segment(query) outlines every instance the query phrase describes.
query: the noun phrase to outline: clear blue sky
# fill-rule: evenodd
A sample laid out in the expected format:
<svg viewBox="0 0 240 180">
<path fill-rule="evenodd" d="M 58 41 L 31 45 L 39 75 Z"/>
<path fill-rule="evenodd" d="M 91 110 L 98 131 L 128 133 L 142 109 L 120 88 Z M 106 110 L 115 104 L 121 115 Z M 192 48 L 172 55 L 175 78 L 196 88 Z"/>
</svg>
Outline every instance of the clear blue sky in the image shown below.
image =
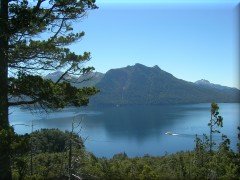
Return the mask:
<svg viewBox="0 0 240 180">
<path fill-rule="evenodd" d="M 81 22 L 75 25 L 76 29 L 85 31 L 86 34 L 82 41 L 71 46 L 72 49 L 78 53 L 85 51 L 90 51 L 93 57 L 88 65 L 92 65 L 100 72 L 105 72 L 112 68 L 117 68 L 140 63 L 149 66 L 157 65 L 162 69 L 172 74 L 178 78 L 193 82 L 200 79 L 206 79 L 214 83 L 240 88 L 238 76 L 239 74 L 239 56 L 238 35 L 237 12 L 236 7 L 238 2 L 234 0 L 201 0 L 194 1 L 168 0 L 152 0 L 148 1 L 144 0 L 101 0 L 97 1 L 99 9 L 90 12 L 86 18 Z"/>
</svg>

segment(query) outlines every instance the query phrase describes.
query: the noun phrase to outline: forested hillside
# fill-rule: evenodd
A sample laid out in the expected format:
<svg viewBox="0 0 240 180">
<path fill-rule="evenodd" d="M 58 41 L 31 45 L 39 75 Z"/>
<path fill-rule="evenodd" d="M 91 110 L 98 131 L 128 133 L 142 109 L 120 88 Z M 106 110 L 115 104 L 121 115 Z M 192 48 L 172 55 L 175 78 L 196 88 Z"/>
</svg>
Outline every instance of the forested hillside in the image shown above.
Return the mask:
<svg viewBox="0 0 240 180">
<path fill-rule="evenodd" d="M 100 82 L 96 84 L 96 87 L 100 89 L 100 93 L 93 97 L 91 102 L 94 104 L 106 104 L 110 105 L 133 104 L 168 104 L 191 103 L 209 103 L 214 101 L 217 102 L 240 102 L 240 90 L 233 88 L 225 88 L 221 89 L 217 88 L 213 88 L 210 86 L 202 86 L 202 85 L 182 80 L 175 77 L 171 74 L 162 70 L 157 66 L 152 67 L 148 67 L 141 64 L 136 64 L 133 66 L 128 66 L 124 68 L 115 69 L 109 70 L 101 80 Z"/>
</svg>

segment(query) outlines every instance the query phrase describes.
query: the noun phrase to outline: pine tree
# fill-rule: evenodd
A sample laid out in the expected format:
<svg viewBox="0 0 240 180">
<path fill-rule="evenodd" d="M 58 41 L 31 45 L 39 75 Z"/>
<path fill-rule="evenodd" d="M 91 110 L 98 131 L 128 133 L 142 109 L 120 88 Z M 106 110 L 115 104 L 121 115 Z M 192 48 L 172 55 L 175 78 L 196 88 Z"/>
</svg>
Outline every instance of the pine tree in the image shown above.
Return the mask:
<svg viewBox="0 0 240 180">
<path fill-rule="evenodd" d="M 209 141 L 210 145 L 210 152 L 212 152 L 213 147 L 215 144 L 213 140 L 213 134 L 216 133 L 220 133 L 219 129 L 218 131 L 217 128 L 218 127 L 223 127 L 223 120 L 222 116 L 219 115 L 219 107 L 217 103 L 211 103 L 211 118 L 209 123 L 208 124 L 209 128 L 210 126 L 210 134 L 209 138 L 210 142 Z"/>
<path fill-rule="evenodd" d="M 77 55 L 68 48 L 70 44 L 79 40 L 84 36 L 84 32 L 77 32 L 73 30 L 72 22 L 83 18 L 89 10 L 97 8 L 94 0 L 4 0 L 0 0 L 0 94 L 0 179 L 11 179 L 10 145 L 13 131 L 9 124 L 8 113 L 9 106 L 30 105 L 36 105 L 46 109 L 51 108 L 53 109 L 62 108 L 68 105 L 80 106 L 88 104 L 89 97 L 98 91 L 94 88 L 86 88 L 78 89 L 70 85 L 65 78 L 66 74 L 79 75 L 87 73 L 95 69 L 92 67 L 83 68 L 83 63 L 90 60 L 90 52 L 85 52 L 81 55 Z M 39 75 L 45 72 L 52 72 L 57 70 L 64 71 L 63 75 L 55 82 L 44 79 Z"/>
</svg>

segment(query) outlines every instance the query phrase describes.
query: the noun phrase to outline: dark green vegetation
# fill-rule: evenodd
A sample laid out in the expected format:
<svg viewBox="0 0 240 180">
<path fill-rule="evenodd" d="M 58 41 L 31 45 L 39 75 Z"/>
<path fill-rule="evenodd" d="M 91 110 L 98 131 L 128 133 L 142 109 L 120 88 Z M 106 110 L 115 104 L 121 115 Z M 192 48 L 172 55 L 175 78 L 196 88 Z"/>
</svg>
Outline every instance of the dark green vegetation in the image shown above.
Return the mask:
<svg viewBox="0 0 240 180">
<path fill-rule="evenodd" d="M 82 19 L 86 14 L 88 10 L 96 9 L 95 0 L 38 0 L 34 1 L 26 0 L 0 0 L 0 94 L 0 179 L 12 179 L 11 172 L 10 149 L 11 141 L 13 137 L 13 130 L 9 125 L 8 113 L 9 106 L 28 105 L 35 105 L 46 110 L 62 108 L 69 105 L 78 106 L 87 105 L 90 96 L 98 92 L 94 87 L 88 87 L 80 89 L 74 87 L 64 78 L 64 74 L 83 75 L 93 71 L 94 67 L 84 67 L 83 64 L 91 59 L 89 52 L 84 52 L 80 55 L 71 52 L 68 46 L 84 37 L 84 32 L 73 30 L 72 21 Z M 46 72 L 54 72 L 60 70 L 65 72 L 54 82 L 44 79 L 40 75 Z"/>
<path fill-rule="evenodd" d="M 12 147 L 13 151 L 12 157 L 13 159 L 13 177 L 17 179 L 68 179 L 69 175 L 69 167 L 71 167 L 72 179 L 77 176 L 83 179 L 144 179 L 148 180 L 155 179 L 239 179 L 240 175 L 240 154 L 230 150 L 229 145 L 225 140 L 217 147 L 216 146 L 214 151 L 210 152 L 209 141 L 207 136 L 203 139 L 196 138 L 196 146 L 194 151 L 184 152 L 179 152 L 175 154 L 165 155 L 161 157 L 154 157 L 147 155 L 143 157 L 130 158 L 129 159 L 125 153 L 117 154 L 110 159 L 102 158 L 98 158 L 84 149 L 83 140 L 76 134 L 71 134 L 71 132 L 62 132 L 56 129 L 43 129 L 29 135 L 19 136 L 15 136 L 15 142 Z M 72 157 L 71 166 L 69 166 L 69 158 L 70 144 L 72 141 Z M 31 153 L 32 155 L 32 162 L 31 159 Z"/>
<path fill-rule="evenodd" d="M 219 115 L 219 107 L 216 103 L 212 103 L 211 106 L 211 118 L 209 123 L 208 124 L 209 128 L 210 126 L 209 144 L 210 152 L 212 152 L 213 147 L 215 144 L 213 140 L 213 134 L 216 133 L 220 133 L 220 131 L 216 128 L 221 127 L 223 127 L 223 120 L 222 116 Z M 228 140 L 227 137 L 223 135 L 222 134 L 222 139 L 229 144 L 230 144 L 229 138 Z"/>
</svg>

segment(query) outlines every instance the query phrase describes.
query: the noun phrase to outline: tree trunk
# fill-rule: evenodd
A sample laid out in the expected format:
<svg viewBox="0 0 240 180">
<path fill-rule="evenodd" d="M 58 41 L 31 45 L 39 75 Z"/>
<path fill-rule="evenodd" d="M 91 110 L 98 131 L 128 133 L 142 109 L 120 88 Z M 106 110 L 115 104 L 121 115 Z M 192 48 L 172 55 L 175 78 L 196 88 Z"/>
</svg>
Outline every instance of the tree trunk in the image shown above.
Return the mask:
<svg viewBox="0 0 240 180">
<path fill-rule="evenodd" d="M 9 40 L 8 33 L 8 0 L 0 0 L 0 179 L 12 179 L 11 171 L 10 156 L 10 129 L 8 117 L 8 38 Z"/>
<path fill-rule="evenodd" d="M 213 144 L 212 140 L 213 126 L 213 122 L 212 111 L 211 113 L 210 126 L 210 153 L 212 153 L 212 148 Z"/>
<path fill-rule="evenodd" d="M 69 178 L 67 179 L 71 180 L 72 178 L 72 142 L 74 127 L 74 122 L 72 122 L 72 130 L 71 130 L 69 142 L 70 142 L 69 147 L 69 151 L 68 162 L 69 160 L 68 164 Z"/>
</svg>

